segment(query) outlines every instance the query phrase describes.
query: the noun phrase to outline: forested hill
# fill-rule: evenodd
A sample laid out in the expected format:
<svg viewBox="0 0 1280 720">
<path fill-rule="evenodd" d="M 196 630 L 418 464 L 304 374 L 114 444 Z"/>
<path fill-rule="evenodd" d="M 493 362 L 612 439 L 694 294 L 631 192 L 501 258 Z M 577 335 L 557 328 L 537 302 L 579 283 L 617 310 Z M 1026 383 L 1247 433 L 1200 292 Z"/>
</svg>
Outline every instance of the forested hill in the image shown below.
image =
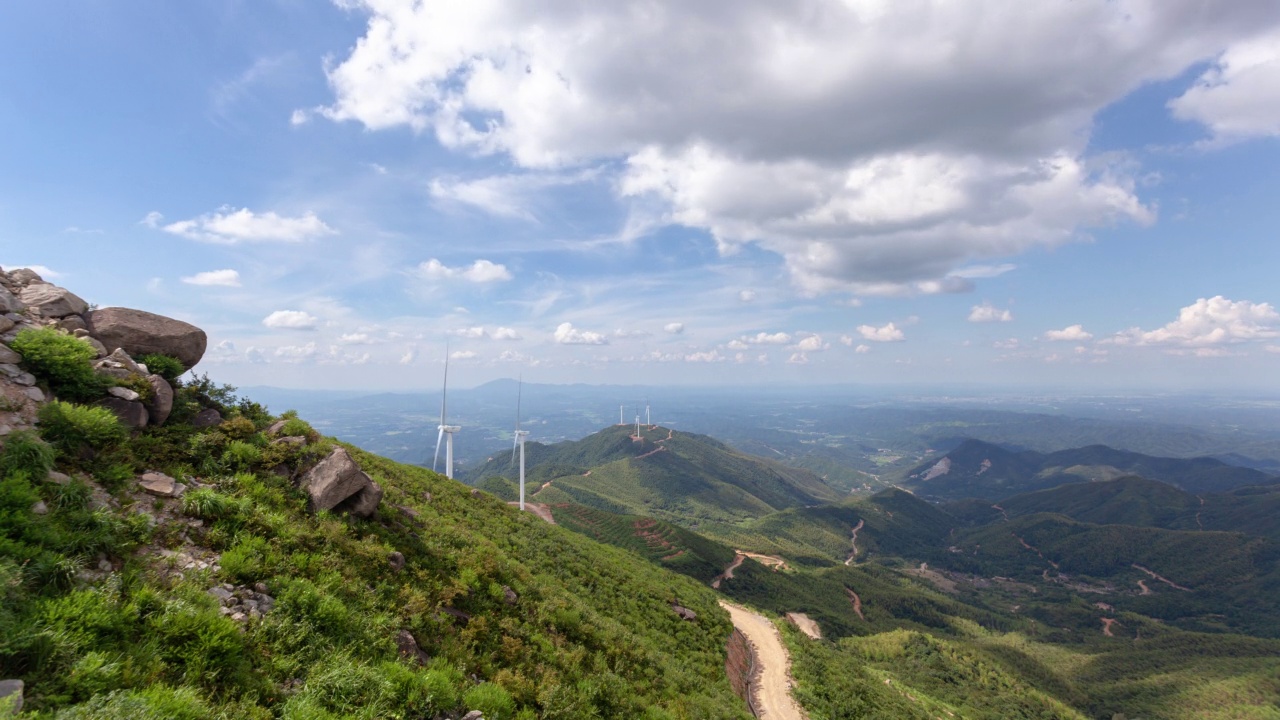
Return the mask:
<svg viewBox="0 0 1280 720">
<path fill-rule="evenodd" d="M 1162 458 L 1096 445 L 1044 454 L 1030 451 L 1014 452 L 978 440 L 967 440 L 938 459 L 932 459 L 903 472 L 897 482 L 925 496 L 936 499 L 984 498 L 998 500 L 1022 493 L 1050 488 L 1069 482 L 1108 480 L 1130 475 L 1161 481 L 1192 493 L 1221 492 L 1241 487 L 1275 483 L 1276 478 L 1254 469 L 1233 466 L 1212 458 Z"/>
<path fill-rule="evenodd" d="M 613 512 L 647 515 L 681 524 L 694 524 L 707 520 L 728 521 L 757 517 L 788 508 L 832 501 L 843 496 L 811 472 L 735 451 L 714 438 L 655 426 L 642 426 L 639 438 L 633 426 L 611 426 L 581 440 L 539 447 L 529 456 L 527 475 L 530 496 L 542 503 L 572 502 Z M 498 454 L 467 477 L 476 484 L 491 476 L 515 477 L 509 453 Z"/>
</svg>

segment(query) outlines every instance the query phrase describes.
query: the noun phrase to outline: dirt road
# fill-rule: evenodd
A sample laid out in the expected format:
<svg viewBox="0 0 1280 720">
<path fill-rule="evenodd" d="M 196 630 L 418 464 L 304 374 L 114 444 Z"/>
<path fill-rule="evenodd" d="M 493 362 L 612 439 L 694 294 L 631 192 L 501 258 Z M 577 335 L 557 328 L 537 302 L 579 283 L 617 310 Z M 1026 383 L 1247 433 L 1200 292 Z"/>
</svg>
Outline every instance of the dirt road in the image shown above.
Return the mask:
<svg viewBox="0 0 1280 720">
<path fill-rule="evenodd" d="M 734 625 L 748 640 L 752 648 L 758 673 L 751 687 L 753 704 L 757 717 L 763 720 L 807 720 L 807 716 L 790 694 L 792 682 L 789 675 L 789 656 L 776 628 L 767 618 L 740 606 L 720 600 L 720 605 L 730 613 Z"/>
<path fill-rule="evenodd" d="M 723 580 L 728 579 L 732 579 L 734 570 L 741 565 L 746 558 L 746 555 L 738 554 L 730 565 L 718 576 L 711 581 L 711 587 L 718 590 Z"/>
<path fill-rule="evenodd" d="M 845 565 L 848 566 L 852 564 L 858 555 L 857 540 L 858 533 L 864 526 L 864 520 L 860 518 L 858 524 L 852 528 L 852 537 L 851 541 L 852 547 L 851 552 L 845 562 Z"/>
<path fill-rule="evenodd" d="M 537 503 L 526 501 L 525 506 L 525 510 L 533 514 L 547 522 L 554 525 L 556 523 L 548 505 L 541 503 Z M 514 507 L 518 507 L 518 501 L 509 501 L 507 504 Z"/>
</svg>

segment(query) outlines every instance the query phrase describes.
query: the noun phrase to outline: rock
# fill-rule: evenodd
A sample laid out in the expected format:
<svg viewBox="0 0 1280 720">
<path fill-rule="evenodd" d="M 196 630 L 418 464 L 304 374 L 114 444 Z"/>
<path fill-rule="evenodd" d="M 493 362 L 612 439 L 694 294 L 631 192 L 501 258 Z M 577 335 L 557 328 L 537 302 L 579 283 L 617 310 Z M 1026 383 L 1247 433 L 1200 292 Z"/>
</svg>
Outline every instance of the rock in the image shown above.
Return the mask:
<svg viewBox="0 0 1280 720">
<path fill-rule="evenodd" d="M 86 336 L 80 336 L 80 339 L 87 343 L 94 349 L 97 354 L 97 357 L 102 358 L 107 356 L 108 352 L 105 346 L 100 342 L 90 336 L 84 335 Z"/>
<path fill-rule="evenodd" d="M 692 610 L 675 603 L 673 603 L 672 608 L 675 613 L 684 620 L 689 621 L 695 621 L 698 615 Z"/>
<path fill-rule="evenodd" d="M 52 318 L 61 318 L 73 315 L 80 315 L 88 311 L 88 305 L 85 301 L 69 291 L 56 285 L 46 284 L 33 284 L 22 290 L 19 296 L 20 300 L 30 308 L 38 310 L 41 316 Z"/>
<path fill-rule="evenodd" d="M 161 497 L 180 497 L 185 491 L 185 486 L 178 482 L 173 478 L 162 473 L 154 472 L 148 472 L 139 477 L 138 484 L 146 493 Z"/>
<path fill-rule="evenodd" d="M 29 387 L 24 390 L 24 394 L 30 399 L 35 402 L 40 403 L 44 402 L 46 398 L 42 390 L 36 387 Z"/>
<path fill-rule="evenodd" d="M 26 387 L 34 387 L 36 384 L 36 377 L 28 373 L 23 373 L 13 379 L 15 384 Z"/>
<path fill-rule="evenodd" d="M 204 355 L 207 345 L 207 337 L 204 331 L 188 323 L 144 311 L 126 308 L 105 308 L 88 313 L 85 317 L 91 334 L 106 346 L 122 348 L 131 355 L 138 356 L 148 353 L 158 353 L 177 358 L 188 370 L 196 365 Z"/>
<path fill-rule="evenodd" d="M 334 448 L 330 454 L 302 477 L 300 485 L 309 495 L 308 509 L 312 512 L 336 509 L 346 509 L 354 515 L 366 517 L 372 514 L 382 496 L 382 490 L 360 468 L 350 457 L 344 448 Z"/>
<path fill-rule="evenodd" d="M 400 551 L 394 551 L 389 555 L 388 562 L 392 570 L 399 573 L 403 568 L 405 564 L 405 557 Z"/>
<path fill-rule="evenodd" d="M 462 720 L 484 720 L 483 713 L 477 710 L 470 711 L 462 717 Z"/>
<path fill-rule="evenodd" d="M 73 333 L 77 330 L 87 330 L 86 324 L 80 315 L 71 315 L 63 318 L 58 321 L 57 326 L 66 332 Z"/>
<path fill-rule="evenodd" d="M 430 660 L 430 656 L 422 650 L 411 633 L 407 630 L 401 629 L 397 635 L 395 641 L 400 655 L 405 658 L 415 660 L 420 664 L 425 664 Z"/>
<path fill-rule="evenodd" d="M 50 470 L 47 475 L 46 481 L 49 482 L 60 485 L 67 485 L 70 481 L 70 477 L 65 474 Z"/>
<path fill-rule="evenodd" d="M 0 311 L 7 313 L 13 313 L 20 312 L 27 307 L 20 299 L 7 289 L 0 287 Z"/>
<path fill-rule="evenodd" d="M 135 390 L 120 386 L 115 386 L 108 388 L 108 394 L 117 398 L 129 401 L 136 401 L 140 399 L 140 395 Z"/>
<path fill-rule="evenodd" d="M 290 436 L 288 437 L 279 438 L 273 441 L 273 444 L 289 445 L 295 447 L 302 447 L 306 445 L 307 441 L 305 437 L 295 436 Z"/>
<path fill-rule="evenodd" d="M 269 436 L 274 436 L 279 435 L 287 421 L 288 420 L 277 420 L 266 428 L 265 433 Z"/>
<path fill-rule="evenodd" d="M 519 595 L 509 587 L 504 585 L 503 587 L 504 597 L 504 601 L 509 605 L 517 605 Z"/>
<path fill-rule="evenodd" d="M 98 405 L 111 410 L 124 425 L 134 428 L 142 428 L 146 426 L 149 419 L 149 414 L 145 406 L 139 401 L 130 401 L 115 397 L 108 397 L 99 401 Z"/>
<path fill-rule="evenodd" d="M 38 273 L 28 268 L 18 268 L 8 273 L 8 280 L 19 288 L 24 288 L 32 284 L 47 284 Z"/>
<path fill-rule="evenodd" d="M 0 315 L 0 333 L 7 332 L 15 326 L 15 322 L 11 319 L 5 316 Z M 1 287 L 0 290 L 4 290 Z"/>
<path fill-rule="evenodd" d="M 259 582 L 254 584 L 253 588 L 255 592 L 264 595 L 268 594 L 268 587 L 264 582 Z"/>
<path fill-rule="evenodd" d="M 11 363 L 0 364 L 0 373 L 10 378 L 15 378 L 21 375 L 23 371 L 18 365 Z"/>
<path fill-rule="evenodd" d="M 235 612 L 229 617 L 234 621 L 238 622 L 242 622 L 247 621 L 248 617 L 245 613 L 241 612 Z"/>
<path fill-rule="evenodd" d="M 218 599 L 221 604 L 225 606 L 231 603 L 234 597 L 232 592 L 220 586 L 216 586 L 206 591 L 211 595 Z"/>
<path fill-rule="evenodd" d="M 16 679 L 0 680 L 0 712 L 17 715 L 23 707 L 24 681 Z"/>
<path fill-rule="evenodd" d="M 481 491 L 474 488 L 470 490 L 470 496 L 473 498 L 479 498 L 481 495 Z"/>
<path fill-rule="evenodd" d="M 199 412 L 190 423 L 197 428 L 205 428 L 217 426 L 222 422 L 222 416 L 216 409 L 208 408 Z"/>
<path fill-rule="evenodd" d="M 94 368 L 97 373 L 121 380 L 127 379 L 135 375 L 145 375 L 144 369 L 137 363 L 121 348 L 117 348 L 111 353 L 94 364 Z"/>
<path fill-rule="evenodd" d="M 5 345 L 0 345 L 0 364 L 11 364 L 16 365 L 22 361 L 22 356 L 18 353 Z"/>
<path fill-rule="evenodd" d="M 174 398 L 174 392 L 172 387 L 166 379 L 156 374 L 151 374 L 146 378 L 152 389 L 152 397 L 146 404 L 150 417 L 151 425 L 162 425 L 168 418 L 172 410 Z"/>
<path fill-rule="evenodd" d="M 46 515 L 48 512 L 48 508 L 46 504 L 42 501 L 37 501 L 31 508 L 31 512 L 37 515 Z"/>
</svg>

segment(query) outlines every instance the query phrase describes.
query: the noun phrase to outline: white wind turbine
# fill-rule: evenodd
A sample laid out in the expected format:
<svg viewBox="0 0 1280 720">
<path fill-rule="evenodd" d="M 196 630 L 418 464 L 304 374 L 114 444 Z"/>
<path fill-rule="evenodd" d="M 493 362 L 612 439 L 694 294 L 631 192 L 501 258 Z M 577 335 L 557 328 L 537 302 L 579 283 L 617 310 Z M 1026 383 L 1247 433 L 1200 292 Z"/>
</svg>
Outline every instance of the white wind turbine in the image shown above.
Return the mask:
<svg viewBox="0 0 1280 720">
<path fill-rule="evenodd" d="M 435 471 L 438 464 L 441 440 L 445 440 L 446 454 L 446 477 L 453 479 L 453 445 L 452 438 L 454 433 L 460 430 L 460 426 L 453 426 L 446 424 L 447 396 L 448 350 L 446 346 L 446 359 L 444 373 L 444 380 L 442 392 L 442 402 L 438 436 L 433 463 L 433 471 Z"/>
<path fill-rule="evenodd" d="M 512 462 L 515 461 L 517 446 L 519 451 L 519 509 L 523 511 L 525 507 L 525 451 L 524 440 L 531 433 L 520 429 L 521 413 L 520 413 L 522 389 L 522 378 L 518 390 L 516 427 L 514 435 Z"/>
</svg>

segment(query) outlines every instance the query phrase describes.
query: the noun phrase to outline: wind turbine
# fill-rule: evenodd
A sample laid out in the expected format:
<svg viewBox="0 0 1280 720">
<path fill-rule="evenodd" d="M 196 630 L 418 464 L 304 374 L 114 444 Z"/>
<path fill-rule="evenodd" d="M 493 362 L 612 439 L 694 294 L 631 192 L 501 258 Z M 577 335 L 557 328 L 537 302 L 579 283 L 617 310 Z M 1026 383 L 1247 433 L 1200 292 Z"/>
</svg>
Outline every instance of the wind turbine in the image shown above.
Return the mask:
<svg viewBox="0 0 1280 720">
<path fill-rule="evenodd" d="M 453 479 L 453 434 L 461 429 L 460 426 L 453 426 L 446 424 L 447 396 L 448 350 L 446 346 L 446 356 L 442 394 L 442 402 L 438 436 L 433 463 L 433 471 L 435 471 L 438 464 L 441 440 L 445 440 L 446 454 L 446 477 Z"/>
<path fill-rule="evenodd" d="M 525 508 L 525 454 L 524 439 L 531 433 L 520 429 L 521 413 L 520 413 L 522 389 L 522 377 L 518 389 L 516 429 L 514 434 L 512 462 L 515 461 L 517 446 L 519 450 L 519 508 L 522 512 Z"/>
<path fill-rule="evenodd" d="M 646 407 L 645 424 L 651 426 L 652 424 L 650 418 L 650 407 L 648 403 L 646 403 Z"/>
</svg>

